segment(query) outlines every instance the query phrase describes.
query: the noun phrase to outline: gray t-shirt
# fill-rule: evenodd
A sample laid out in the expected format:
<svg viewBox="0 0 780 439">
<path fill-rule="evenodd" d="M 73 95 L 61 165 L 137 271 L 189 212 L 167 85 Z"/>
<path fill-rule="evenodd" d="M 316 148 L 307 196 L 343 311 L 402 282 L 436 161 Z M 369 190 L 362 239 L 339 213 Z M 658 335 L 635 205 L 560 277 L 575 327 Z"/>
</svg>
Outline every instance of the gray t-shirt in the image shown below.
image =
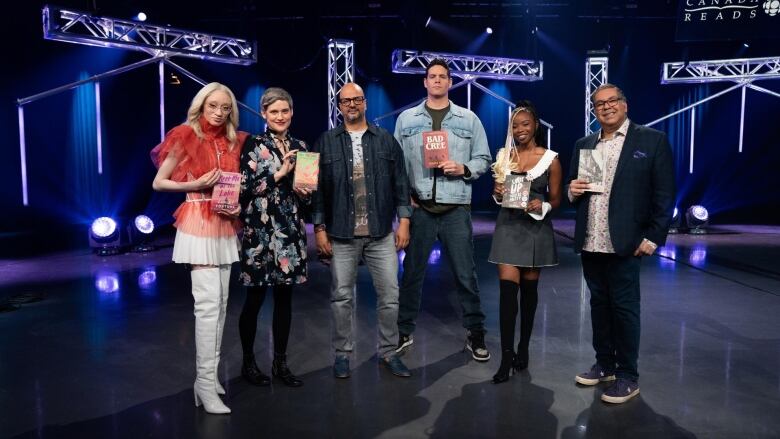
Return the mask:
<svg viewBox="0 0 780 439">
<path fill-rule="evenodd" d="M 366 195 L 367 191 L 365 179 L 363 151 L 362 144 L 362 138 L 366 130 L 349 132 L 352 142 L 353 164 L 353 173 L 352 177 L 354 198 L 355 216 L 355 222 L 354 237 L 365 237 L 370 235 L 368 223 L 368 216 Z"/>
</svg>

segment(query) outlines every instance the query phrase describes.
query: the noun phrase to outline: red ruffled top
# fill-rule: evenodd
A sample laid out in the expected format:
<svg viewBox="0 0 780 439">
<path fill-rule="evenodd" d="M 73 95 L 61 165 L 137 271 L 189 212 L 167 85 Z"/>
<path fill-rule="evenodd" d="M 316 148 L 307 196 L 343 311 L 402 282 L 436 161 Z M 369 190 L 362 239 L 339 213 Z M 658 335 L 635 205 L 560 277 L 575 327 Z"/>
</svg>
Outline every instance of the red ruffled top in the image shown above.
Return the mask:
<svg viewBox="0 0 780 439">
<path fill-rule="evenodd" d="M 232 148 L 226 136 L 225 126 L 214 127 L 202 116 L 198 121 L 203 134 L 203 139 L 198 138 L 193 129 L 186 123 L 173 128 L 166 135 L 163 141 L 151 151 L 152 161 L 158 168 L 169 154 L 173 153 L 179 160 L 169 179 L 179 182 L 193 181 L 212 169 L 217 168 L 226 172 L 239 172 L 239 163 L 242 146 L 249 133 L 238 131 L 236 141 Z M 240 222 L 212 211 L 210 203 L 211 189 L 201 191 L 187 192 L 187 200 L 172 214 L 176 220 L 174 226 L 181 231 L 199 237 L 226 237 L 235 236 L 240 227 Z"/>
</svg>

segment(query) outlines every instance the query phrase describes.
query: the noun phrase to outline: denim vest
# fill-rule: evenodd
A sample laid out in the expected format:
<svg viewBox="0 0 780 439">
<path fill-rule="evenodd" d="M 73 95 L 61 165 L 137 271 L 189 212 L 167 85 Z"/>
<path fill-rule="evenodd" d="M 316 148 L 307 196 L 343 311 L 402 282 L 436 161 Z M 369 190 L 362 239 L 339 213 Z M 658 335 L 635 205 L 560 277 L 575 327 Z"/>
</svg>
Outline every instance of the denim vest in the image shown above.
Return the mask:
<svg viewBox="0 0 780 439">
<path fill-rule="evenodd" d="M 456 105 L 450 101 L 450 110 L 442 121 L 441 130 L 448 132 L 448 145 L 449 159 L 463 164 L 470 170 L 471 174 L 469 178 L 441 175 L 437 177 L 436 188 L 436 202 L 451 204 L 471 204 L 472 183 L 488 170 L 492 159 L 484 127 L 476 115 L 472 111 Z M 428 200 L 432 198 L 434 171 L 423 166 L 422 137 L 421 133 L 432 129 L 432 119 L 425 108 L 426 100 L 417 106 L 403 111 L 397 118 L 394 135 L 403 148 L 407 172 L 411 187 L 420 200 Z"/>
</svg>

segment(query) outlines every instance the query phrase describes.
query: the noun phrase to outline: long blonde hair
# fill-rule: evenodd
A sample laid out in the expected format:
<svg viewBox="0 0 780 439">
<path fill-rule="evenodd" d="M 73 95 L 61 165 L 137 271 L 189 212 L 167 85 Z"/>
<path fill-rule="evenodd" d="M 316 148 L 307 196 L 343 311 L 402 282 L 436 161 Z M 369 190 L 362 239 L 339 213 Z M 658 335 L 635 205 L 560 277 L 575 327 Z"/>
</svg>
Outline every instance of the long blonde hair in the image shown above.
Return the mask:
<svg viewBox="0 0 780 439">
<path fill-rule="evenodd" d="M 203 109 L 205 102 L 209 95 L 216 91 L 221 91 L 227 94 L 231 101 L 231 111 L 226 121 L 226 136 L 230 143 L 231 148 L 235 145 L 237 137 L 237 130 L 239 123 L 239 115 L 237 103 L 233 92 L 226 86 L 217 82 L 212 82 L 200 89 L 193 99 L 187 113 L 187 123 L 193 130 L 198 138 L 202 140 L 204 136 L 200 125 L 199 120 L 203 113 Z"/>
<path fill-rule="evenodd" d="M 535 113 L 531 112 L 528 107 L 518 106 L 512 112 L 509 118 L 505 143 L 503 148 L 498 151 L 495 162 L 491 166 L 494 179 L 497 183 L 503 184 L 506 176 L 513 172 L 519 171 L 516 164 L 513 159 L 513 153 L 515 150 L 515 142 L 512 133 L 512 122 L 517 114 L 524 111 L 531 113 L 535 117 Z M 537 122 L 537 131 L 538 129 L 538 120 Z"/>
</svg>

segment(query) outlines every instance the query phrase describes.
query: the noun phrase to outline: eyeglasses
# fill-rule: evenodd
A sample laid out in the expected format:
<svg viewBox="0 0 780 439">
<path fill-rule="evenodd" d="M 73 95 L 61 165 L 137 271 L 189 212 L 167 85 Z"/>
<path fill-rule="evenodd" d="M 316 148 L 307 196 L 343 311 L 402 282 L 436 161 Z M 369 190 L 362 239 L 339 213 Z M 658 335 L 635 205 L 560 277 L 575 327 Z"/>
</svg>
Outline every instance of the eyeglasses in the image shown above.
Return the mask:
<svg viewBox="0 0 780 439">
<path fill-rule="evenodd" d="M 611 107 L 615 106 L 618 102 L 623 100 L 623 98 L 619 97 L 613 97 L 605 101 L 598 101 L 594 102 L 594 108 L 598 109 L 599 110 L 603 109 L 607 107 L 611 108 Z"/>
<path fill-rule="evenodd" d="M 214 103 L 207 103 L 207 107 L 210 111 L 215 112 L 219 110 L 221 110 L 224 114 L 228 114 L 232 112 L 232 107 L 227 105 L 221 106 L 218 105 Z"/>
<path fill-rule="evenodd" d="M 339 99 L 339 104 L 344 106 L 348 106 L 351 104 L 359 105 L 361 104 L 366 100 L 364 96 L 358 96 L 356 97 Z"/>
</svg>

